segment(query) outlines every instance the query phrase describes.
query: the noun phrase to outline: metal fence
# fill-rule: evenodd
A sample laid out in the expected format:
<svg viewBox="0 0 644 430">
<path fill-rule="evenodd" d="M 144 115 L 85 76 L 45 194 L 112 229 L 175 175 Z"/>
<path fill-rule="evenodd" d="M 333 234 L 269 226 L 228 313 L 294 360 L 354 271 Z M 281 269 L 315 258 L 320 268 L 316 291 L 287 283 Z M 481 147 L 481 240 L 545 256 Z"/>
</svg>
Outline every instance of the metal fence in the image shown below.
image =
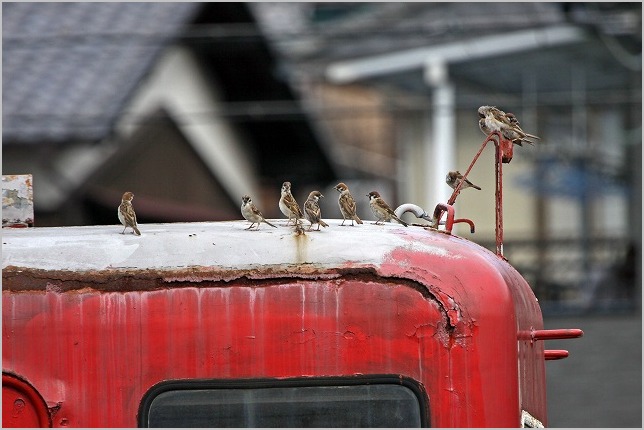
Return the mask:
<svg viewBox="0 0 644 430">
<path fill-rule="evenodd" d="M 639 308 L 639 300 L 642 285 L 638 286 L 638 272 L 641 273 L 641 265 L 636 257 L 636 245 L 626 237 L 604 237 L 602 238 L 560 238 L 544 240 L 516 240 L 504 242 L 504 255 L 509 261 L 528 281 L 539 301 L 544 313 L 616 312 L 633 311 Z M 494 252 L 495 242 L 479 243 Z"/>
</svg>

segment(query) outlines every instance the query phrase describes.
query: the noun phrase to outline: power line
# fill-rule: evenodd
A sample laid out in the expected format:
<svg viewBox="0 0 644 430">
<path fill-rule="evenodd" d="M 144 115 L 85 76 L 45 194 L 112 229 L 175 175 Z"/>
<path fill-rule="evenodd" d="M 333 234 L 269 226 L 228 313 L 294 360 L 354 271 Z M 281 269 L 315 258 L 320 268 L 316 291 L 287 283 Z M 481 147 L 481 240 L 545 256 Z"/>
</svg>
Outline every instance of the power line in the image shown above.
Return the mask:
<svg viewBox="0 0 644 430">
<path fill-rule="evenodd" d="M 284 100 L 237 102 L 220 102 L 216 110 L 189 112 L 173 118 L 185 123 L 208 122 L 217 119 L 227 119 L 239 121 L 271 121 L 300 119 L 304 117 L 319 118 L 327 120 L 356 118 L 387 114 L 426 113 L 435 108 L 427 101 L 419 99 L 415 101 L 401 99 L 387 102 L 377 106 L 356 106 L 346 105 L 342 106 L 314 105 L 309 104 L 305 107 L 299 102 Z M 8 112 L 4 110 L 3 121 L 6 127 L 14 121 L 36 121 L 43 122 L 60 121 L 80 127 L 91 126 L 95 123 L 110 120 L 114 116 L 102 115 L 74 115 L 54 113 L 30 113 Z M 595 106 L 641 104 L 641 93 L 625 90 L 613 91 L 590 91 L 585 93 L 585 106 Z M 539 93 L 540 100 L 533 103 L 510 101 L 506 103 L 527 108 L 569 107 L 573 105 L 573 98 L 570 92 L 564 93 L 559 92 L 551 94 Z M 125 111 L 118 115 L 129 123 L 149 122 L 158 119 L 167 119 L 167 114 L 140 115 Z M 469 96 L 457 103 L 457 109 L 469 109 L 483 96 Z"/>
</svg>

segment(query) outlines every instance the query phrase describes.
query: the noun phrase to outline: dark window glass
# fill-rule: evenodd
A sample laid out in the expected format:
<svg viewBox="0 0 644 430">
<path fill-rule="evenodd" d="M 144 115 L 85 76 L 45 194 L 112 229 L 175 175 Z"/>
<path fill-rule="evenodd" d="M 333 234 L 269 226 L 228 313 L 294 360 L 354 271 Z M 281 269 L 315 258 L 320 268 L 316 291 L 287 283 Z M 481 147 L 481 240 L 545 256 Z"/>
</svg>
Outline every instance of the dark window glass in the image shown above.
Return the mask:
<svg viewBox="0 0 644 430">
<path fill-rule="evenodd" d="M 421 427 L 421 403 L 416 393 L 408 387 L 394 384 L 370 384 L 365 385 L 309 386 L 249 388 L 219 388 L 166 390 L 157 395 L 148 403 L 147 422 L 141 423 L 150 427 Z"/>
</svg>

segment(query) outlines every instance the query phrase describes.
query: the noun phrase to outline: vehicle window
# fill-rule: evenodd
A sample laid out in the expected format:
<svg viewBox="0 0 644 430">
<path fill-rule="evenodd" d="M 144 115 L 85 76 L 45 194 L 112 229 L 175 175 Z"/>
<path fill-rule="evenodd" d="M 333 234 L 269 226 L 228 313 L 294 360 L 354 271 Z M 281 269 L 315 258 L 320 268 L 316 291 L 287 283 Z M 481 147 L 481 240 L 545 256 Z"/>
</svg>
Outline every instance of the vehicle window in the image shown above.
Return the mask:
<svg viewBox="0 0 644 430">
<path fill-rule="evenodd" d="M 149 427 L 420 427 L 422 423 L 422 408 L 418 394 L 408 387 L 398 384 L 361 384 L 355 385 L 300 386 L 268 387 L 171 389 L 158 394 L 150 401 L 142 425 Z"/>
</svg>

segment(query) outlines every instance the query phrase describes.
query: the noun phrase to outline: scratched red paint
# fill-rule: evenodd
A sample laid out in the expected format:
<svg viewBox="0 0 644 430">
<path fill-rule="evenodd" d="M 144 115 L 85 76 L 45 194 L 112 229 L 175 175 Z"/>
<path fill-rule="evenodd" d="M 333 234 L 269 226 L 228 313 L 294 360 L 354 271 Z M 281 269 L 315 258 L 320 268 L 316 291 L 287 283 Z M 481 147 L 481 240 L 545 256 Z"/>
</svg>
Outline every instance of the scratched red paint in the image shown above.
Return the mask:
<svg viewBox="0 0 644 430">
<path fill-rule="evenodd" d="M 64 404 L 56 416 L 64 416 L 71 426 L 136 426 L 136 412 L 143 393 L 157 382 L 168 379 L 207 377 L 218 378 L 279 377 L 307 375 L 349 375 L 357 373 L 400 373 L 422 380 L 419 361 L 444 352 L 429 338 L 418 339 L 414 334 L 416 326 L 442 319 L 437 306 L 429 306 L 420 293 L 407 287 L 370 285 L 359 282 L 319 283 L 310 282 L 263 288 L 187 288 L 127 293 L 33 294 L 5 295 L 3 312 L 4 326 L 12 325 L 12 337 L 4 336 L 2 365 L 28 377 L 37 385 L 42 397 Z M 428 343 L 428 356 L 418 357 L 420 342 Z M 12 316 L 12 308 L 27 308 L 27 302 L 31 311 Z M 375 312 L 368 309 L 375 302 L 380 304 Z M 21 357 L 15 363 L 10 357 Z"/>
<path fill-rule="evenodd" d="M 3 291 L 3 368 L 28 379 L 49 405 L 61 404 L 53 419 L 54 426 L 87 427 L 135 427 L 140 399 L 149 388 L 163 380 L 193 378 L 257 378 L 370 374 L 399 374 L 419 381 L 428 394 L 432 427 L 517 427 L 523 408 L 546 424 L 543 344 L 519 335 L 543 328 L 539 307 L 526 282 L 510 265 L 492 253 L 456 237 L 437 234 L 425 238 L 425 243 L 435 243 L 452 254 L 419 252 L 404 248 L 393 250 L 373 275 L 281 280 L 277 283 L 234 280 L 226 282 L 175 282 L 140 291 L 99 291 L 96 285 L 68 292 L 46 291 L 45 279 L 41 290 Z"/>
<path fill-rule="evenodd" d="M 471 372 L 480 375 L 479 383 L 466 386 L 465 390 L 479 391 L 480 395 L 477 400 L 485 406 L 477 426 L 491 425 L 508 406 L 516 403 L 546 424 L 545 373 L 542 343 L 519 338 L 518 333 L 542 327 L 543 323 L 539 306 L 528 284 L 508 263 L 489 252 L 482 252 L 458 238 L 450 237 L 452 241 L 457 242 L 462 259 L 450 263 L 440 256 L 428 254 L 412 253 L 396 250 L 380 270 L 386 276 L 401 276 L 401 267 L 415 268 L 415 277 L 430 287 L 429 291 L 445 304 L 454 303 L 451 309 L 446 305 L 448 315 L 457 329 L 452 336 L 457 338 L 462 335 L 461 344 L 466 346 L 455 351 L 466 352 L 463 358 L 469 364 Z M 444 426 L 469 426 L 456 420 Z M 418 267 L 428 268 L 434 272 L 420 271 Z M 499 426 L 516 426 L 516 420 L 513 424 L 499 424 Z"/>
</svg>

